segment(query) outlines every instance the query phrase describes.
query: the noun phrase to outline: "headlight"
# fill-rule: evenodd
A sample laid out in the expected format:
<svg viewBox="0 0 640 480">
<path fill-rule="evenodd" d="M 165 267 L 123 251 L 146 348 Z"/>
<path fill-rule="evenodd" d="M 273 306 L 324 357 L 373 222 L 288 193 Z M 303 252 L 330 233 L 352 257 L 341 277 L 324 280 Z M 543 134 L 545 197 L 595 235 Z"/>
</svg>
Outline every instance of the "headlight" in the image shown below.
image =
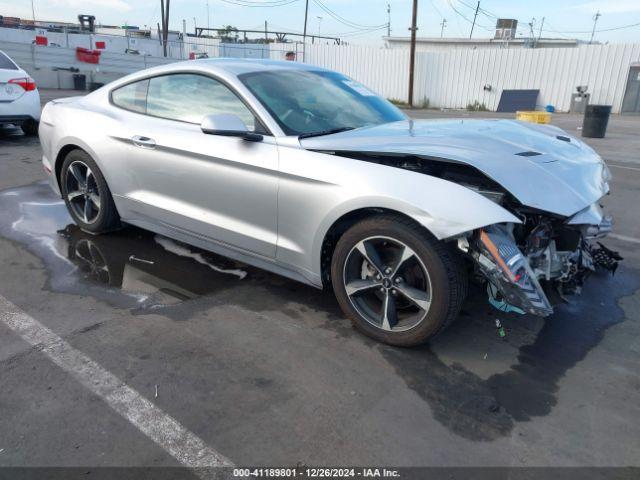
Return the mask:
<svg viewBox="0 0 640 480">
<path fill-rule="evenodd" d="M 503 192 L 485 189 L 481 187 L 476 186 L 467 184 L 462 184 L 462 186 L 472 190 L 488 199 L 497 204 L 501 204 L 505 195 Z"/>
</svg>

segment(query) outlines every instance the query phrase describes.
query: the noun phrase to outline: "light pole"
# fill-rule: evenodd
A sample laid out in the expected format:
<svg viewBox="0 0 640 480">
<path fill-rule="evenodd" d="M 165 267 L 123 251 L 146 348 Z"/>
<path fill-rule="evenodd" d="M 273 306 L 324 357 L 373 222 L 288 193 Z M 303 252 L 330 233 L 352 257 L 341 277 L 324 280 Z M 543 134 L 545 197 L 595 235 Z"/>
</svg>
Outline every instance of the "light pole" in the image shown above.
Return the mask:
<svg viewBox="0 0 640 480">
<path fill-rule="evenodd" d="M 440 25 L 441 25 L 441 38 L 443 38 L 443 33 L 447 23 L 447 20 L 443 18 L 443 19 Z"/>
<path fill-rule="evenodd" d="M 318 37 L 320 36 L 321 30 L 321 22 L 323 18 L 322 16 L 317 16 L 318 20 Z"/>
</svg>

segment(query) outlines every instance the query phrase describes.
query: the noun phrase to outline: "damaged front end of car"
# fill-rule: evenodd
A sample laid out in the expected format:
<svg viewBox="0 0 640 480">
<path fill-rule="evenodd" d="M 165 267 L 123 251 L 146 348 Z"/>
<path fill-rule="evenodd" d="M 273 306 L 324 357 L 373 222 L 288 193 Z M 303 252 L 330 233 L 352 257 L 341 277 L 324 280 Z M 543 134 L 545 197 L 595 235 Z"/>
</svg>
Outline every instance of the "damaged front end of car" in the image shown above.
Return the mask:
<svg viewBox="0 0 640 480">
<path fill-rule="evenodd" d="M 612 219 L 603 212 L 601 202 L 609 192 L 610 172 L 605 163 L 591 147 L 556 127 L 503 120 L 453 120 L 397 122 L 304 141 L 304 148 L 348 159 L 376 164 L 437 178 L 472 191 L 497 205 L 501 212 L 511 214 L 513 220 L 497 224 L 489 220 L 481 228 L 482 214 L 455 227 L 469 227 L 462 233 L 435 236 L 444 241 L 457 241 L 473 272 L 472 277 L 486 284 L 490 304 L 503 311 L 548 316 L 553 312 L 553 305 L 566 301 L 569 295 L 578 294 L 589 275 L 599 269 L 615 273 L 621 256 L 598 242 L 612 230 Z M 441 200 L 462 210 L 469 208 L 465 202 L 457 200 L 453 188 L 450 196 Z"/>
<path fill-rule="evenodd" d="M 475 231 L 468 235 L 458 238 L 458 246 L 472 262 L 475 279 L 486 282 L 488 298 L 491 305 L 504 312 L 527 313 L 544 317 L 553 313 L 553 305 L 567 300 L 567 295 L 579 294 L 585 281 L 590 274 L 599 269 L 615 273 L 621 258 L 619 254 L 609 249 L 597 241 L 611 231 L 612 219 L 602 215 L 598 205 L 600 222 L 596 224 L 573 224 L 572 219 L 566 220 L 541 212 L 519 211 L 523 223 L 492 225 Z"/>
</svg>

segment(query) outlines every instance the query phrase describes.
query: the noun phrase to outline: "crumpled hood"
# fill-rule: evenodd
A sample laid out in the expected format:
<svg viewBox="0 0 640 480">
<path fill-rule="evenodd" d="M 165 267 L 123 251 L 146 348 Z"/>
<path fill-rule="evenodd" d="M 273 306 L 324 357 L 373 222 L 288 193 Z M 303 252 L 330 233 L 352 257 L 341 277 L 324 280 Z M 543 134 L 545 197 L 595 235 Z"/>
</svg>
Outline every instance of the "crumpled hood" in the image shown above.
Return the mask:
<svg viewBox="0 0 640 480">
<path fill-rule="evenodd" d="M 608 192 L 609 170 L 597 153 L 583 142 L 569 135 L 557 127 L 507 120 L 452 119 L 448 120 L 407 120 L 353 130 L 325 136 L 302 139 L 301 146 L 308 150 L 393 153 L 432 157 L 465 163 L 478 169 L 501 185 L 524 205 L 568 217 L 588 207 Z"/>
</svg>

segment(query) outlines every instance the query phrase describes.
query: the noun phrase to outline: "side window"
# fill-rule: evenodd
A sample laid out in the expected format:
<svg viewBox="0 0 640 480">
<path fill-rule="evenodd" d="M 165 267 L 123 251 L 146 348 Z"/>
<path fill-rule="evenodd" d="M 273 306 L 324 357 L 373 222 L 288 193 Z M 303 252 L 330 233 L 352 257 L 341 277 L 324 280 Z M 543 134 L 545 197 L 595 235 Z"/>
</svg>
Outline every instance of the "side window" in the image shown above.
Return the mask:
<svg viewBox="0 0 640 480">
<path fill-rule="evenodd" d="M 144 80 L 138 82 L 132 83 L 119 88 L 112 92 L 112 100 L 115 105 L 125 109 L 140 113 L 146 113 L 146 99 L 149 80 Z"/>
<path fill-rule="evenodd" d="M 206 115 L 226 113 L 239 116 L 250 131 L 261 130 L 257 120 L 246 106 L 228 87 L 213 79 L 202 75 L 192 74 L 173 74 L 151 78 L 147 98 L 147 114 L 164 118 L 199 124 Z"/>
</svg>

